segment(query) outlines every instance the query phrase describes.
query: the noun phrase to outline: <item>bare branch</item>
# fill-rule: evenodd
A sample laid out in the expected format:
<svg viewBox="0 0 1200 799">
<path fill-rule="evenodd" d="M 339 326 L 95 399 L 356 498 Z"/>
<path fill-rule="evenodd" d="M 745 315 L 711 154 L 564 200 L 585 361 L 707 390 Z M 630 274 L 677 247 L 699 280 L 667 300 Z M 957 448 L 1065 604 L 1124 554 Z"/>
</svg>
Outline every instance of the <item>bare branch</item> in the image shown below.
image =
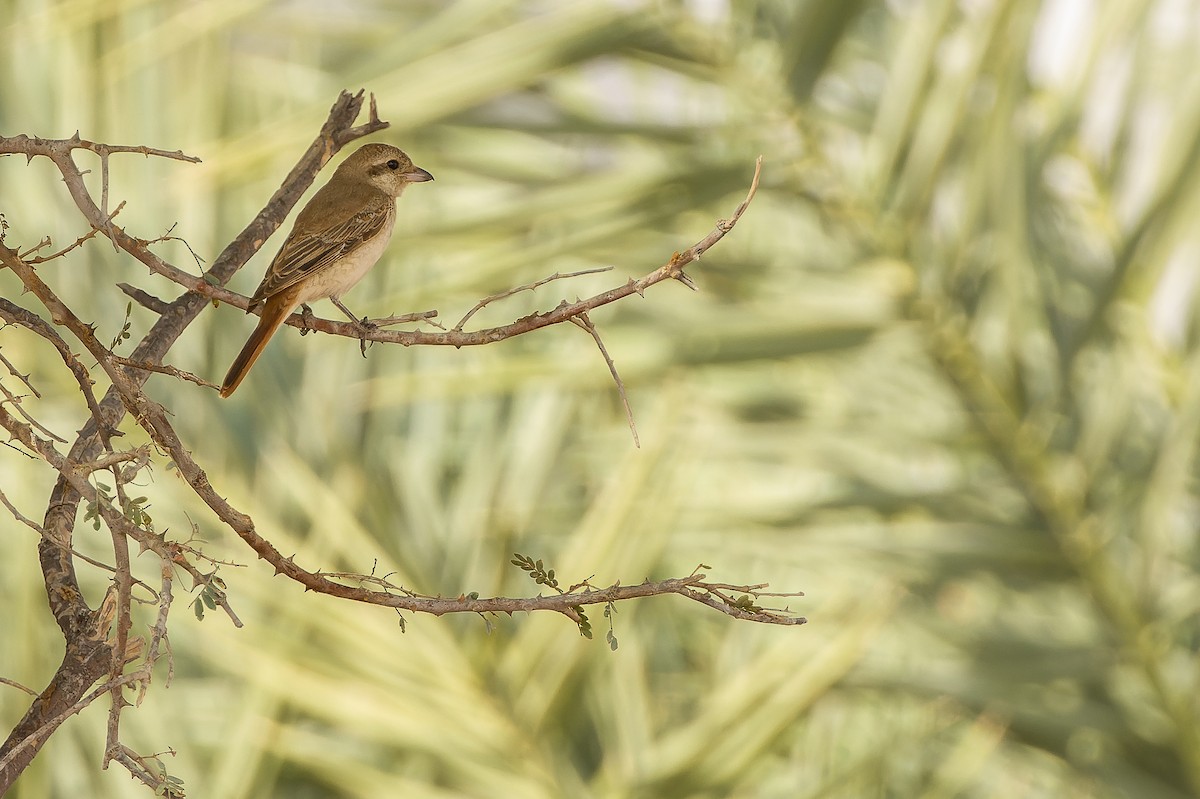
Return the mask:
<svg viewBox="0 0 1200 799">
<path fill-rule="evenodd" d="M 523 291 L 531 291 L 553 281 L 586 275 L 606 272 L 614 270 L 612 266 L 608 266 L 567 273 L 555 273 L 538 281 L 513 288 L 487 297 L 481 300 L 469 311 L 464 315 L 454 327 L 453 331 L 460 332 L 468 320 L 479 311 L 491 303 L 514 295 Z"/>
<path fill-rule="evenodd" d="M 30 255 L 51 244 L 48 237 L 32 249 L 21 254 L 21 258 L 34 265 L 50 261 L 62 257 L 80 246 L 100 232 L 99 228 L 94 228 L 66 247 L 49 255 L 30 259 Z M 126 203 L 122 201 L 109 218 L 115 217 L 124 207 Z"/>
<path fill-rule="evenodd" d="M 21 513 L 11 502 L 2 490 L 0 490 L 0 501 L 15 519 L 19 522 L 31 528 L 40 535 L 44 535 L 44 531 L 42 527 Z"/>
<path fill-rule="evenodd" d="M 0 317 L 11 324 L 25 327 L 46 340 L 55 347 L 64 363 L 68 367 L 79 386 L 92 417 L 98 425 L 97 431 L 104 449 L 112 452 L 111 437 L 116 434 L 115 426 L 99 424 L 103 417 L 93 390 L 93 382 L 88 371 L 54 328 L 39 316 L 11 302 L 4 298 L 0 298 Z M 0 245 L 0 264 L 8 265 L 5 256 L 6 248 Z"/>
<path fill-rule="evenodd" d="M 425 322 L 432 323 L 436 325 L 435 321 L 439 315 L 438 310 L 427 310 L 429 311 L 415 312 L 399 315 L 395 315 L 369 320 L 375 327 L 380 328 L 394 325 L 411 323 L 416 322 Z"/>
<path fill-rule="evenodd" d="M 584 330 L 592 337 L 604 358 L 617 387 L 620 399 L 626 412 L 627 420 L 636 447 L 640 448 L 640 441 L 631 407 L 626 392 L 624 384 L 597 330 L 586 313 L 582 313 L 576 317 L 572 317 L 571 321 Z"/>
<path fill-rule="evenodd" d="M 0 676 L 0 684 L 7 685 L 16 688 L 36 697 L 37 696 L 37 692 L 17 682 Z"/>
<path fill-rule="evenodd" d="M 137 361 L 120 356 L 111 356 L 113 362 L 128 368 L 141 370 L 168 375 L 205 387 L 219 389 L 219 385 L 206 380 L 192 373 L 173 366 L 142 361 Z"/>
<path fill-rule="evenodd" d="M 578 621 L 571 611 L 579 607 L 660 595 L 677 594 L 706 605 L 736 618 L 762 623 L 792 626 L 806 623 L 806 619 L 786 612 L 769 610 L 726 596 L 722 591 L 733 590 L 746 596 L 755 598 L 768 595 L 760 591 L 767 585 L 733 586 L 706 582 L 706 573 L 695 572 L 689 576 L 630 585 L 615 584 L 598 590 L 586 582 L 565 592 L 553 586 L 558 593 L 552 595 L 520 598 L 501 597 L 481 598 L 465 595 L 450 599 L 418 594 L 390 583 L 386 579 L 372 576 L 341 573 L 316 573 L 309 576 L 320 578 L 335 577 L 374 584 L 383 590 L 375 592 L 364 592 L 369 598 L 345 597 L 387 607 L 439 616 L 454 613 L 506 613 L 548 611 L 562 613 Z M 801 597 L 802 592 L 769 594 L 784 597 Z M 349 590 L 356 590 L 336 583 L 331 583 Z"/>
<path fill-rule="evenodd" d="M 21 397 L 14 395 L 0 382 L 0 393 L 3 393 L 6 403 L 12 405 L 16 412 L 32 426 L 51 439 L 64 444 L 67 441 L 51 431 L 26 412 L 21 403 Z"/>
<path fill-rule="evenodd" d="M 41 399 L 41 395 L 30 381 L 28 373 L 23 374 L 17 370 L 15 366 L 0 351 L 0 361 L 10 373 L 24 384 L 35 398 Z"/>
<path fill-rule="evenodd" d="M 150 294 L 139 288 L 126 283 L 118 283 L 117 287 L 124 293 L 140 305 L 160 315 L 164 314 L 170 310 L 171 304 L 161 299 Z"/>
</svg>

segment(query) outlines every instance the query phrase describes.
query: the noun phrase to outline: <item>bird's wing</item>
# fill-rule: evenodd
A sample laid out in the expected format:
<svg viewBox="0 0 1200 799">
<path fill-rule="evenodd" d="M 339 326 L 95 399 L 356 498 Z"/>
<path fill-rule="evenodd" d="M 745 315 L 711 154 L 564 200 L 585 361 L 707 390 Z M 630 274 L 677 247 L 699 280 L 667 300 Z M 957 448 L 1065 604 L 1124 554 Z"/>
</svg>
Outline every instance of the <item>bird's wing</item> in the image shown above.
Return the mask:
<svg viewBox="0 0 1200 799">
<path fill-rule="evenodd" d="M 308 234 L 297 236 L 294 230 L 272 262 L 252 299 L 252 307 L 262 302 L 306 277 L 326 268 L 383 230 L 394 208 L 394 203 L 387 195 L 377 192 L 357 211 L 339 220 L 336 210 L 325 208 L 319 193 L 302 212 L 297 221 L 298 228 L 306 216 L 327 217 L 331 224 Z"/>
</svg>

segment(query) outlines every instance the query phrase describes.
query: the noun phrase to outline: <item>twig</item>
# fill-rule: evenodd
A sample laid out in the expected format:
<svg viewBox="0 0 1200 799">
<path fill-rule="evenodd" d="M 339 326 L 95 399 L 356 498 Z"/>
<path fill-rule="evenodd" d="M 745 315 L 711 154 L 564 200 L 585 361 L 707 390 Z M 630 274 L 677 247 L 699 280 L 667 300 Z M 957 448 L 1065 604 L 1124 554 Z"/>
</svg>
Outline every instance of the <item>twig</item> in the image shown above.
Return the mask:
<svg viewBox="0 0 1200 799">
<path fill-rule="evenodd" d="M 100 213 L 105 220 L 105 231 L 115 251 L 119 251 L 113 231 L 112 218 L 108 213 L 109 181 L 109 153 L 106 149 L 98 151 L 101 163 L 101 182 L 102 186 L 101 193 Z M 78 130 L 75 137 L 78 138 Z"/>
<path fill-rule="evenodd" d="M 13 394 L 0 382 L 0 391 L 4 396 L 8 404 L 11 404 L 18 414 L 23 418 L 31 425 L 48 437 L 60 443 L 66 443 L 66 439 L 61 438 L 43 425 L 27 413 L 23 407 L 20 398 Z"/>
<path fill-rule="evenodd" d="M 620 398 L 627 416 L 627 421 L 633 437 L 635 447 L 640 448 L 640 440 L 638 435 L 632 410 L 626 393 L 624 384 L 597 330 L 586 313 L 582 313 L 569 320 L 587 332 L 593 339 L 604 358 L 617 387 Z"/>
<path fill-rule="evenodd" d="M 153 156 L 193 163 L 202 163 L 200 158 L 188 155 L 179 150 L 171 151 L 148 147 L 143 145 L 114 145 L 82 140 L 77 131 L 73 139 L 74 147 L 91 151 L 103 156 L 115 153 L 128 153 L 141 154 L 147 157 Z"/>
<path fill-rule="evenodd" d="M 35 398 L 41 399 L 41 395 L 32 384 L 29 380 L 29 375 L 20 373 L 12 363 L 0 352 L 0 361 L 12 375 L 22 382 L 29 390 Z"/>
<path fill-rule="evenodd" d="M 369 94 L 369 108 L 368 121 L 363 125 L 353 127 L 335 132 L 332 137 L 338 148 L 353 140 L 366 136 L 389 127 L 390 123 L 381 120 L 378 116 L 375 96 L 373 92 Z M 360 90 L 354 99 L 361 103 L 362 90 Z"/>
<path fill-rule="evenodd" d="M 161 299 L 150 294 L 139 288 L 126 283 L 118 283 L 117 287 L 128 296 L 140 305 L 160 315 L 164 314 L 171 308 L 171 304 Z"/>
<path fill-rule="evenodd" d="M 114 689 L 135 682 L 140 676 L 136 674 L 125 674 L 114 680 L 108 680 L 48 720 L 31 733 L 11 747 L 0 761 L 0 773 L 25 749 L 35 744 L 47 736 L 67 719 L 83 710 L 98 698 Z"/>
<path fill-rule="evenodd" d="M 191 246 L 187 240 L 179 236 L 170 235 L 178 223 L 173 223 L 163 235 L 154 239 L 142 241 L 143 245 L 148 247 L 154 244 L 167 241 L 177 241 L 183 244 L 190 254 L 198 267 L 202 272 L 204 260 Z"/>
<path fill-rule="evenodd" d="M 566 279 L 586 275 L 612 271 L 614 267 L 607 266 L 568 273 L 556 273 L 535 282 L 512 288 L 502 292 L 488 296 L 481 300 L 459 320 L 452 330 L 456 332 L 460 332 L 468 320 L 479 311 L 491 303 L 514 295 L 523 291 L 532 291 L 550 282 L 562 279 Z"/>
<path fill-rule="evenodd" d="M 15 519 L 19 522 L 31 528 L 40 535 L 45 535 L 44 529 L 35 522 L 23 515 L 10 501 L 2 490 L 0 490 L 0 501 Z"/>
<path fill-rule="evenodd" d="M 0 677 L 0 684 L 7 685 L 16 688 L 25 692 L 32 696 L 36 697 L 38 693 L 24 685 L 11 679 Z"/>
<path fill-rule="evenodd" d="M 35 265 L 50 261 L 64 256 L 101 232 L 100 228 L 94 227 L 88 232 L 66 247 L 49 255 L 32 258 L 28 257 L 41 249 L 51 245 L 51 239 L 47 237 L 37 245 L 24 253 L 19 254 L 21 258 L 31 264 Z M 106 228 L 111 229 L 111 222 L 121 211 L 127 203 L 123 200 L 112 213 L 105 216 L 107 223 Z"/>
<path fill-rule="evenodd" d="M 39 316 L 11 302 L 4 298 L 0 298 L 0 317 L 12 324 L 27 328 L 52 344 L 76 380 L 90 412 L 98 427 L 97 432 L 104 450 L 112 451 L 111 438 L 116 433 L 115 425 L 110 426 L 103 423 L 104 418 L 92 388 L 93 382 L 88 371 L 74 354 L 69 346 L 53 327 Z M 0 245 L 0 264 L 7 265 L 10 252 Z"/>
<path fill-rule="evenodd" d="M 121 356 L 113 355 L 109 357 L 113 362 L 128 368 L 141 370 L 168 375 L 205 387 L 220 389 L 219 385 L 206 380 L 190 372 L 169 365 L 152 363 L 144 361 L 137 361 Z"/>
<path fill-rule="evenodd" d="M 132 463 L 134 474 L 149 465 L 149 445 L 142 445 L 132 450 L 110 453 L 103 457 L 87 462 L 78 465 L 77 472 L 82 475 L 87 475 L 96 471 L 109 470 L 122 463 Z"/>
<path fill-rule="evenodd" d="M 111 573 L 116 573 L 115 567 L 93 558 L 63 544 L 48 534 L 44 528 L 20 513 L 6 496 L 0 490 L 0 503 L 6 507 L 16 520 L 32 529 L 45 541 L 55 546 L 61 550 L 95 567 Z M 145 588 L 153 595 L 153 590 L 140 581 L 135 581 L 137 585 Z"/>
<path fill-rule="evenodd" d="M 33 265 L 44 263 L 64 256 L 71 251 L 79 247 L 100 232 L 99 228 L 94 228 L 63 249 L 46 256 L 42 256 L 31 259 L 28 256 L 40 249 L 41 245 L 21 255 L 22 259 Z M 126 203 L 122 202 L 108 219 L 110 220 L 117 215 Z M 47 246 L 51 243 L 48 237 L 43 243 Z"/>
<path fill-rule="evenodd" d="M 417 322 L 433 322 L 439 315 L 438 310 L 427 310 L 429 311 L 416 312 L 400 315 L 396 315 L 369 320 L 370 324 L 378 328 L 401 324 Z"/>
</svg>

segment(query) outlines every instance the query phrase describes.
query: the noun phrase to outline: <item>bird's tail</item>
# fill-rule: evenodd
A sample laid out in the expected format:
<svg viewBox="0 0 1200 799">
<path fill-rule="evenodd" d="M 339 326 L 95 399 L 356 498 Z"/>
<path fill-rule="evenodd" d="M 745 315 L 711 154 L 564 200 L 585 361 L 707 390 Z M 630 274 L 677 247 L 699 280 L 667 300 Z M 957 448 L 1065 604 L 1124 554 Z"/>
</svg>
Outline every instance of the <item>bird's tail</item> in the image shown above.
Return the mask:
<svg viewBox="0 0 1200 799">
<path fill-rule="evenodd" d="M 290 315 L 292 308 L 284 303 L 275 303 L 268 301 L 264 308 L 258 324 L 227 373 L 220 391 L 220 397 L 227 398 L 235 391 L 259 356 L 272 336 L 285 319 Z"/>
</svg>

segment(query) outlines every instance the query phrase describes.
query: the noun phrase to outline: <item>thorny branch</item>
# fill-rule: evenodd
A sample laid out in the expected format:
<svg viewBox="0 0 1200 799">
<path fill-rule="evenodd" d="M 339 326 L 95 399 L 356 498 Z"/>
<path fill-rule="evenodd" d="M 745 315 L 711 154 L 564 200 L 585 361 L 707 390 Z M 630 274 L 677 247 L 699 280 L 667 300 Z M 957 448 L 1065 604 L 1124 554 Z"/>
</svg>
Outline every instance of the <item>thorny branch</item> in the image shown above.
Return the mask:
<svg viewBox="0 0 1200 799">
<path fill-rule="evenodd" d="M 39 532 L 39 553 L 51 606 L 66 639 L 69 657 L 0 749 L 0 794 L 6 790 L 61 722 L 106 693 L 112 697 L 104 765 L 115 759 L 140 780 L 164 795 L 180 795 L 178 787 L 119 741 L 126 686 L 139 686 L 139 703 L 159 656 L 168 651 L 167 624 L 177 569 L 240 626 L 215 574 L 202 572 L 194 562 L 207 559 L 200 550 L 158 534 L 127 486 L 149 463 L 149 449 L 115 450 L 111 442 L 128 413 L 218 518 L 276 570 L 308 589 L 358 602 L 428 614 L 554 611 L 583 625 L 583 606 L 674 593 L 739 619 L 788 626 L 805 622 L 787 611 L 758 607 L 765 586 L 735 586 L 708 582 L 700 571 L 683 578 L 595 588 L 586 582 L 554 595 L 523 598 L 462 596 L 452 599 L 420 595 L 371 576 L 307 571 L 258 534 L 251 518 L 223 500 L 172 427 L 167 411 L 141 390 L 151 372 L 214 387 L 210 382 L 162 362 L 167 350 L 211 299 L 245 309 L 248 300 L 223 286 L 281 223 L 320 169 L 345 143 L 384 128 L 371 95 L 368 122 L 354 127 L 364 92 L 342 93 L 317 138 L 261 212 L 199 278 L 172 265 L 148 249 L 154 241 L 134 237 L 113 222 L 124 203 L 109 213 L 109 156 L 133 153 L 190 162 L 200 160 L 181 152 L 92 142 L 79 137 L 63 140 L 0 136 L 0 153 L 49 158 L 58 168 L 72 198 L 92 229 L 67 247 L 46 256 L 36 255 L 51 246 L 48 239 L 21 253 L 4 245 L 0 219 L 0 267 L 11 270 L 54 320 L 82 345 L 110 383 L 104 398 L 95 396 L 93 376 L 56 328 L 34 313 L 0 297 L 0 318 L 49 342 L 71 373 L 87 406 L 90 419 L 66 454 L 54 445 L 63 442 L 21 407 L 22 396 L 5 391 L 0 401 L 0 425 L 9 433 L 11 446 L 43 460 L 60 475 L 41 525 L 25 517 L 0 492 L 0 502 L 19 521 Z M 638 440 L 623 383 L 587 312 L 673 278 L 695 288 L 683 270 L 731 230 L 755 195 L 762 166 L 759 158 L 746 200 L 707 236 L 645 276 L 596 295 L 519 319 L 508 325 L 473 331 L 462 329 L 473 315 L 491 302 L 561 279 L 605 270 L 560 274 L 483 299 L 451 331 L 387 331 L 386 326 L 409 321 L 435 321 L 436 311 L 385 318 L 365 334 L 361 325 L 294 314 L 288 324 L 368 341 L 463 347 L 486 344 L 568 321 L 589 332 L 607 362 Z M 36 265 L 66 255 L 98 235 L 188 291 L 173 301 L 162 300 L 134 287 L 120 286 L 134 299 L 160 316 L 129 357 L 116 356 L 37 273 Z M 79 502 L 88 502 L 90 518 L 108 528 L 115 558 L 113 567 L 83 556 L 71 544 Z M 115 573 L 115 580 L 99 609 L 87 607 L 73 570 L 77 559 Z M 159 557 L 162 586 L 156 591 L 133 577 L 128 539 Z M 133 633 L 133 587 L 145 588 L 159 608 L 149 642 Z M 102 194 L 97 205 L 72 154 L 81 149 L 100 157 Z M 92 484 L 91 475 L 109 471 L 116 482 L 112 495 Z M 4 365 L 37 398 L 33 385 L 5 358 Z"/>
<path fill-rule="evenodd" d="M 75 573 L 76 550 L 71 546 L 79 503 L 86 497 L 106 524 L 126 525 L 126 534 L 136 537 L 141 531 L 103 503 L 87 481 L 65 475 L 59 468 L 60 476 L 48 502 L 38 551 L 50 606 L 66 640 L 66 653 L 58 671 L 0 747 L 0 795 L 6 792 L 60 722 L 92 700 L 82 700 L 91 685 L 102 678 L 114 653 L 105 636 L 95 633 L 101 614 L 88 606 Z M 363 94 L 341 93 L 321 131 L 262 211 L 223 251 L 209 271 L 208 278 L 221 284 L 252 256 L 289 213 L 324 164 L 348 141 L 388 126 L 373 112 L 367 124 L 353 127 L 363 102 Z M 110 226 L 86 190 L 70 152 L 90 146 L 81 140 L 59 141 L 0 137 L 0 154 L 17 153 L 46 156 L 56 163 L 77 206 L 93 228 L 113 235 L 120 246 L 143 263 L 157 263 L 157 257 L 141 242 Z M 189 292 L 163 307 L 159 318 L 132 352 L 132 360 L 160 363 L 166 352 L 209 302 L 205 296 Z M 78 435 L 65 460 L 69 463 L 84 463 L 103 449 L 111 451 L 108 431 L 116 431 L 127 410 L 123 397 L 111 387 Z M 193 585 L 211 587 L 214 576 L 201 573 L 189 558 L 206 559 L 203 553 L 181 544 L 145 535 L 139 545 L 167 554 L 174 566 L 191 574 Z M 240 626 L 220 591 L 208 594 Z M 129 375 L 138 390 L 150 373 L 140 370 Z M 0 214 L 0 247 L 7 224 Z M 92 699 L 110 690 L 104 686 Z M 158 151 L 136 150 L 151 156 Z"/>
</svg>

